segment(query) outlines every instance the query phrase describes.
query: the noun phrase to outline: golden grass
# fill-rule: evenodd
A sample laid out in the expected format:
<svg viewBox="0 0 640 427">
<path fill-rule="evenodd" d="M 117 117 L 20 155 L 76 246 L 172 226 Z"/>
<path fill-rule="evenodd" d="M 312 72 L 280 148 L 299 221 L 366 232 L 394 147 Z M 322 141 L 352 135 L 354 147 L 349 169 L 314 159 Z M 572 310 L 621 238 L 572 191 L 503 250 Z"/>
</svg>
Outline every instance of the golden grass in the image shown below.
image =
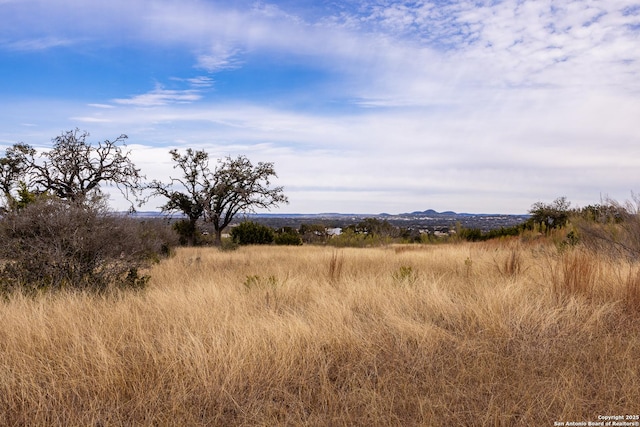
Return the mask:
<svg viewBox="0 0 640 427">
<path fill-rule="evenodd" d="M 0 306 L 0 425 L 71 425 L 94 426 L 127 425 L 434 425 L 553 425 L 554 421 L 594 421 L 599 416 L 640 412 L 640 266 L 606 260 L 576 249 L 560 254 L 551 246 L 510 242 L 427 246 L 394 246 L 372 249 L 339 249 L 320 247 L 243 247 L 231 253 L 209 249 L 181 249 L 175 257 L 153 268 L 150 288 L 144 292 L 105 296 L 65 294 L 34 299 L 15 296 Z"/>
</svg>

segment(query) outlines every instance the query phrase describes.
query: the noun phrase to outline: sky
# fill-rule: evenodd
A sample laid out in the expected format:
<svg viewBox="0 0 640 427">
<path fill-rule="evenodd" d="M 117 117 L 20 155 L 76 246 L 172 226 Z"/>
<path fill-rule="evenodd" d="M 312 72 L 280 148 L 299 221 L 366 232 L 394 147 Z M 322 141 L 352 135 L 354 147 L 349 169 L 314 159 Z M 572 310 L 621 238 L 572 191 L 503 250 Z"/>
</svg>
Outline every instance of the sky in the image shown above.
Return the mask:
<svg viewBox="0 0 640 427">
<path fill-rule="evenodd" d="M 358 0 L 111 0 L 104 2 L 73 0 L 0 0 L 0 150 L 20 141 L 46 151 L 54 137 L 74 128 L 89 131 L 91 143 L 127 134 L 131 158 L 149 180 L 176 177 L 168 150 L 205 149 L 213 159 L 245 154 L 252 162 L 273 162 L 278 177 L 273 184 L 283 186 L 290 203 L 272 211 L 279 213 L 398 213 L 429 209 L 476 213 L 526 213 L 537 201 L 548 202 L 565 195 L 574 207 L 597 203 L 608 197 L 624 202 L 640 189 L 640 0 L 434 0 L 430 1 Z M 127 206 L 115 191 L 111 203 L 116 209 Z M 163 200 L 152 200 L 140 210 L 157 210 Z"/>
</svg>

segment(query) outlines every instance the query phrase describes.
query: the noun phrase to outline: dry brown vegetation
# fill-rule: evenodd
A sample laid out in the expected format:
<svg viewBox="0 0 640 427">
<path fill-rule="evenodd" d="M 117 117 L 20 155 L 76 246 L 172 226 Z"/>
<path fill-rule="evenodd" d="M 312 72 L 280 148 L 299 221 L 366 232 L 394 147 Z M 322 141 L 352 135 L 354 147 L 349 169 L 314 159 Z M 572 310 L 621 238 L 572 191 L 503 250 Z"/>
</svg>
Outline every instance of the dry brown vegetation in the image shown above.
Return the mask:
<svg viewBox="0 0 640 427">
<path fill-rule="evenodd" d="M 640 265 L 598 256 L 574 247 L 559 253 L 553 244 L 512 242 L 402 246 L 362 249 L 335 249 L 324 247 L 244 247 L 230 253 L 211 249 L 180 249 L 176 256 L 154 267 L 146 291 L 102 296 L 74 293 L 28 297 L 14 295 L 0 305 L 0 425 L 426 425 L 553 425 L 553 421 L 588 421 L 603 416 L 640 412 Z"/>
</svg>

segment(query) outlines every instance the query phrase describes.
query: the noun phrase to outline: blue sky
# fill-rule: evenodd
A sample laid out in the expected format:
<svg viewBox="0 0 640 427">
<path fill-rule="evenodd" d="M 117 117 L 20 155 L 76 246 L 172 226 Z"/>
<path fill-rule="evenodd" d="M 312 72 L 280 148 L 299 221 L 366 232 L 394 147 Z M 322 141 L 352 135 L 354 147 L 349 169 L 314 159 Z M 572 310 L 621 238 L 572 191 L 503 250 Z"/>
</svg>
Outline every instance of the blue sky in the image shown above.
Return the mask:
<svg viewBox="0 0 640 427">
<path fill-rule="evenodd" d="M 89 131 L 94 142 L 127 133 L 133 159 L 149 179 L 165 179 L 173 173 L 169 149 L 206 149 L 213 158 L 245 154 L 253 161 L 272 161 L 291 203 L 279 212 L 399 213 L 430 208 L 463 212 L 525 213 L 533 203 L 565 196 L 576 205 L 596 204 L 605 195 L 623 201 L 639 190 L 640 144 L 640 2 L 627 0 L 379 1 L 340 0 L 224 1 L 202 0 L 111 0 L 107 3 L 72 0 L 0 0 L 0 149 L 21 141 L 46 150 L 52 137 L 75 127 Z M 162 202 L 154 200 L 142 209 L 155 210 Z M 115 192 L 113 206 L 125 207 Z"/>
</svg>

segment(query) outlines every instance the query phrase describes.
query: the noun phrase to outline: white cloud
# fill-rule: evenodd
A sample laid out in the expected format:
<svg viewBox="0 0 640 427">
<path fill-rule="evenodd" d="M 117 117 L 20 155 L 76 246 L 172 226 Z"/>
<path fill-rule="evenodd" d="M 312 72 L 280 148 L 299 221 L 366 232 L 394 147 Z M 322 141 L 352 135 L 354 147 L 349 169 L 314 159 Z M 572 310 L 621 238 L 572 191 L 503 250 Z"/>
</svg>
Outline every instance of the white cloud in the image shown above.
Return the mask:
<svg viewBox="0 0 640 427">
<path fill-rule="evenodd" d="M 78 122 L 95 124 L 93 123 L 110 123 L 111 121 L 112 120 L 97 117 L 77 116 L 75 117 L 70 117 L 72 118 L 70 119 Z"/>
<path fill-rule="evenodd" d="M 0 45 L 6 49 L 16 51 L 36 51 L 45 50 L 53 48 L 64 47 L 73 45 L 75 43 L 73 40 L 54 37 L 41 37 L 43 38 L 23 39 L 15 41 L 2 42 Z"/>
<path fill-rule="evenodd" d="M 239 67 L 241 63 L 237 58 L 239 51 L 226 45 L 218 43 L 214 43 L 209 49 L 204 49 L 206 53 L 198 54 L 196 66 L 209 72 L 213 72 L 231 69 Z"/>
<path fill-rule="evenodd" d="M 189 78 L 185 80 L 193 87 L 198 88 L 206 88 L 210 87 L 214 85 L 214 81 L 211 77 L 205 76 L 197 76 L 199 77 Z"/>
<path fill-rule="evenodd" d="M 191 103 L 199 100 L 203 97 L 198 91 L 193 89 L 183 90 L 167 90 L 159 86 L 147 93 L 126 98 L 114 99 L 113 102 L 124 105 L 132 105 L 140 107 L 148 107 L 159 106 L 177 103 Z"/>
<path fill-rule="evenodd" d="M 95 103 L 91 103 L 87 105 L 94 108 L 106 109 L 110 109 L 115 108 L 113 105 L 107 104 Z"/>
</svg>

